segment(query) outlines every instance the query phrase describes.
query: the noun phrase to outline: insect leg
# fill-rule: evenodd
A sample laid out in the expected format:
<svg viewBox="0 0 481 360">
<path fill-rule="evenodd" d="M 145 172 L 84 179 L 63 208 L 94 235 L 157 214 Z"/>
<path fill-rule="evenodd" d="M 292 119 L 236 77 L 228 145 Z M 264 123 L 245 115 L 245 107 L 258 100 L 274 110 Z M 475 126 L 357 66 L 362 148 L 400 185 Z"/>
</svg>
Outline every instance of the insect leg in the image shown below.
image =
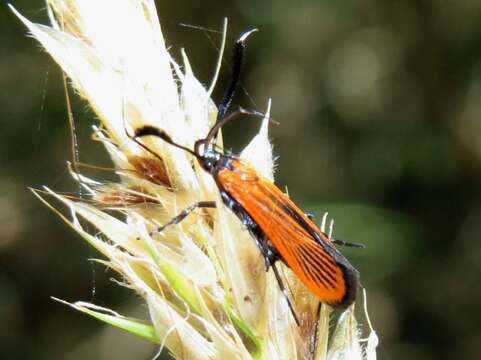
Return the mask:
<svg viewBox="0 0 481 360">
<path fill-rule="evenodd" d="M 360 243 L 343 240 L 332 238 L 334 239 L 331 239 L 333 243 L 337 245 L 350 247 L 357 248 L 364 248 L 366 247 L 364 244 Z"/>
<path fill-rule="evenodd" d="M 281 290 L 284 295 L 287 302 L 290 310 L 292 314 L 297 325 L 298 326 L 300 326 L 300 322 L 298 317 L 292 304 L 287 293 L 287 289 L 286 289 L 278 271 L 274 261 L 274 263 L 271 263 L 272 268 L 279 286 Z"/>
<path fill-rule="evenodd" d="M 159 233 L 169 226 L 173 225 L 178 224 L 182 221 L 197 208 L 213 208 L 217 207 L 215 201 L 199 201 L 181 211 L 180 213 L 165 224 L 159 227 L 156 231 L 149 233 L 149 235 L 154 235 L 155 233 Z"/>
<path fill-rule="evenodd" d="M 265 271 L 268 272 L 270 266 L 274 266 L 273 265 L 279 258 L 264 242 L 263 240 L 259 240 L 259 238 L 255 236 L 256 240 L 256 244 L 260 251 L 264 259 L 265 263 Z"/>
<path fill-rule="evenodd" d="M 366 246 L 364 244 L 360 243 L 343 240 L 331 238 L 331 240 L 334 244 L 342 246 L 357 248 L 365 248 Z M 307 217 L 312 221 L 316 220 L 315 219 L 315 216 L 311 213 L 305 213 L 306 217 Z M 328 237 L 329 237 L 326 233 L 325 235 Z"/>
<path fill-rule="evenodd" d="M 316 350 L 318 345 L 319 335 L 318 337 L 319 331 L 320 312 L 321 310 L 322 304 L 323 303 L 319 302 L 317 307 L 316 314 L 316 319 L 317 319 L 314 327 L 313 338 L 312 336 L 313 341 L 311 342 L 310 351 L 311 359 L 314 359 L 315 357 Z"/>
</svg>

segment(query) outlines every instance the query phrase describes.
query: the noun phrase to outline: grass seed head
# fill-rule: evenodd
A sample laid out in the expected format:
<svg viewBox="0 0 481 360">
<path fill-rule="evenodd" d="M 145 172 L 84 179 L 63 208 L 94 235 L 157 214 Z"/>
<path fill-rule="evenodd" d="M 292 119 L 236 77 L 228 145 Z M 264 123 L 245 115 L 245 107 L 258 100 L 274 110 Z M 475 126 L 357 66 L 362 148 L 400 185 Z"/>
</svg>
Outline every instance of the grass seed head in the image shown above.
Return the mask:
<svg viewBox="0 0 481 360">
<path fill-rule="evenodd" d="M 324 306 L 318 316 L 316 299 L 304 288 L 287 268 L 282 268 L 301 319 L 301 327 L 296 326 L 272 273 L 266 273 L 263 260 L 251 237 L 236 217 L 223 206 L 216 186 L 212 179 L 189 154 L 154 138 L 143 138 L 141 147 L 129 136 L 140 126 L 151 125 L 162 129 L 180 144 L 191 148 L 196 140 L 205 136 L 215 120 L 217 109 L 208 92 L 195 77 L 185 51 L 181 51 L 182 67 L 176 63 L 165 45 L 153 0 L 47 0 L 47 7 L 51 26 L 33 24 L 11 7 L 31 33 L 62 68 L 79 96 L 86 100 L 95 113 L 101 126 L 94 128 L 95 138 L 104 144 L 119 176 L 119 182 L 106 184 L 74 173 L 92 201 L 76 200 L 48 190 L 34 193 L 104 256 L 100 261 L 119 273 L 121 283 L 140 295 L 148 308 L 149 322 L 129 319 L 86 303 L 74 303 L 73 307 L 101 320 L 166 347 L 178 359 L 307 359 L 343 358 L 358 359 L 363 358 L 352 308 L 343 315 L 328 348 L 330 310 Z M 273 179 L 272 149 L 268 137 L 268 114 L 258 133 L 242 153 L 242 157 L 254 164 L 260 173 Z M 217 201 L 217 209 L 197 210 L 184 221 L 160 233 L 155 230 L 190 205 L 207 199 Z M 51 204 L 53 200 L 65 206 L 67 215 Z M 93 233 L 87 232 L 86 222 L 96 228 Z"/>
</svg>

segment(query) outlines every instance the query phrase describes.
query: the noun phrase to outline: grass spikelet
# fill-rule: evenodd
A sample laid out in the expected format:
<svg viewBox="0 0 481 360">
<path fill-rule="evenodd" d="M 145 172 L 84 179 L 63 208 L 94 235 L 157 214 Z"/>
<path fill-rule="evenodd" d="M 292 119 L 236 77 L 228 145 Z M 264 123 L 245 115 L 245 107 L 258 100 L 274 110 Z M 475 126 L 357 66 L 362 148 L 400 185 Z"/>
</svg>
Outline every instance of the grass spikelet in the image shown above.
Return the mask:
<svg viewBox="0 0 481 360">
<path fill-rule="evenodd" d="M 126 318 L 110 310 L 79 302 L 71 304 L 73 308 L 109 324 L 156 343 L 179 359 L 360 359 L 365 356 L 358 333 L 352 307 L 343 314 L 331 338 L 329 330 L 331 311 L 326 305 L 317 313 L 317 301 L 286 267 L 282 269 L 299 312 L 302 326 L 296 325 L 271 271 L 266 274 L 263 260 L 253 240 L 236 217 L 222 205 L 215 183 L 188 154 L 157 139 L 145 138 L 143 148 L 128 136 L 139 126 L 151 125 L 161 128 L 179 143 L 191 148 L 196 140 L 205 136 L 215 120 L 217 109 L 206 89 L 195 78 L 185 50 L 181 52 L 183 67 L 177 64 L 166 49 L 153 0 L 48 0 L 47 5 L 51 26 L 34 24 L 11 8 L 32 34 L 62 68 L 79 96 L 85 99 L 96 113 L 100 126 L 93 127 L 94 137 L 105 145 L 120 180 L 116 183 L 104 183 L 84 177 L 72 170 L 72 174 L 85 190 L 88 199 L 74 199 L 49 190 L 33 192 L 103 256 L 99 261 L 117 272 L 123 285 L 135 291 L 145 302 L 150 318 L 148 322 Z M 272 148 L 268 138 L 268 115 L 256 135 L 241 155 L 267 177 L 273 178 Z M 196 211 L 182 222 L 159 233 L 157 229 L 193 203 L 215 199 L 218 209 Z M 369 352 L 371 360 L 375 354 L 371 345 Z"/>
</svg>

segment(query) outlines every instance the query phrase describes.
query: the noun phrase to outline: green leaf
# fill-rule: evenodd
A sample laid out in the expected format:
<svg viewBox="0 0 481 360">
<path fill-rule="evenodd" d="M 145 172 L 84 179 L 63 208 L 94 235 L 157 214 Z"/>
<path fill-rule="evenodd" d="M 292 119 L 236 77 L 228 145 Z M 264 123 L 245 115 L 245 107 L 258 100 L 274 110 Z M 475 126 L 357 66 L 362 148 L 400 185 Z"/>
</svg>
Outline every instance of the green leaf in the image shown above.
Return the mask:
<svg viewBox="0 0 481 360">
<path fill-rule="evenodd" d="M 253 348 L 250 352 L 254 359 L 260 359 L 263 351 L 262 343 L 258 337 L 254 334 L 249 325 L 244 322 L 241 318 L 236 315 L 229 305 L 225 305 L 225 310 L 233 324 L 240 330 L 241 330 L 244 335 L 250 342 Z"/>
<path fill-rule="evenodd" d="M 146 323 L 142 320 L 127 318 L 121 316 L 113 312 L 109 314 L 107 309 L 103 309 L 103 311 L 97 310 L 93 310 L 94 308 L 101 309 L 101 308 L 91 304 L 79 302 L 73 304 L 56 298 L 51 298 L 71 307 L 79 311 L 115 327 L 126 331 L 132 334 L 150 341 L 159 345 L 160 341 L 153 325 Z"/>
<path fill-rule="evenodd" d="M 186 302 L 192 312 L 199 314 L 201 314 L 201 308 L 199 300 L 193 288 L 192 282 L 182 275 L 181 272 L 167 262 L 166 260 L 162 259 L 152 246 L 152 244 L 147 240 L 145 240 L 149 254 L 165 277 L 175 292 L 182 300 Z"/>
<path fill-rule="evenodd" d="M 190 309 L 192 311 L 198 314 L 201 314 L 201 307 L 199 301 L 195 292 L 192 287 L 193 285 L 191 281 L 186 278 L 177 270 L 172 266 L 168 264 L 158 264 L 159 268 L 162 272 L 171 286 L 179 297 L 186 302 Z"/>
</svg>

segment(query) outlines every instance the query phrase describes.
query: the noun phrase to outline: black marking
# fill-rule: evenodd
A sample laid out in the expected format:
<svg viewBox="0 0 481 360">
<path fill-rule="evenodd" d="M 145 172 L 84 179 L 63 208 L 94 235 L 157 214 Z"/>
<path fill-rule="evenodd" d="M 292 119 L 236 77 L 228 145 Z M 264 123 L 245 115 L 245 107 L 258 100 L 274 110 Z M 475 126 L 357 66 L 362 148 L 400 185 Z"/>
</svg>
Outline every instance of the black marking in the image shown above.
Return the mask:
<svg viewBox="0 0 481 360">
<path fill-rule="evenodd" d="M 329 285 L 324 278 L 324 277 L 321 276 L 320 278 L 313 273 L 312 272 L 312 267 L 308 266 L 304 263 L 304 269 L 308 276 L 312 281 L 317 283 L 321 283 L 326 289 L 330 287 Z M 302 257 L 301 261 L 305 261 L 304 257 L 303 259 Z"/>
<path fill-rule="evenodd" d="M 318 233 L 293 209 L 286 205 L 282 204 L 285 211 L 295 219 L 298 224 L 308 232 L 313 238 L 318 243 L 325 249 L 327 253 L 333 257 L 338 265 L 341 267 L 346 290 L 346 291 L 342 299 L 337 303 L 330 304 L 331 306 L 336 307 L 344 308 L 353 303 L 356 297 L 359 280 L 359 273 L 337 249 L 322 241 Z"/>
<path fill-rule="evenodd" d="M 224 203 L 241 221 L 243 223 L 254 238 L 257 246 L 266 261 L 266 265 L 267 269 L 271 265 L 280 258 L 274 252 L 272 248 L 266 243 L 265 238 L 265 234 L 259 226 L 236 200 L 225 190 L 219 185 L 220 190 L 222 199 Z"/>
<path fill-rule="evenodd" d="M 284 211 L 290 215 L 315 241 L 325 249 L 327 253 L 333 257 L 339 265 L 343 265 L 344 268 L 352 270 L 355 270 L 345 257 L 334 247 L 325 241 L 321 239 L 319 232 L 306 222 L 304 218 L 297 213 L 296 211 L 286 204 L 281 204 Z"/>
<path fill-rule="evenodd" d="M 322 263 L 321 266 L 323 266 L 327 268 L 332 272 L 336 272 L 336 263 L 334 262 L 328 261 L 330 260 L 326 257 L 322 257 L 324 258 L 316 259 L 317 260 Z M 273 208 L 271 211 L 275 211 L 278 217 L 282 219 L 285 215 L 285 213 L 280 212 Z M 311 246 L 315 246 L 324 245 L 324 243 L 320 243 L 316 241 L 315 240 Z M 326 255 L 331 256 L 331 254 L 327 251 L 325 246 L 321 246 L 322 249 L 326 251 Z M 281 204 L 280 204 L 282 209 L 285 211 L 286 206 L 287 205 Z M 307 235 L 311 236 L 311 238 L 312 238 L 311 234 L 307 231 Z M 271 201 L 276 199 L 271 197 Z M 309 253 L 309 248 L 305 250 Z M 301 226 L 304 230 L 306 230 L 305 228 Z M 296 221 L 297 225 L 298 224 L 300 223 Z M 280 202 L 276 201 L 274 202 L 278 203 Z M 288 215 L 291 216 L 290 212 Z"/>
<path fill-rule="evenodd" d="M 281 260 L 287 266 L 289 266 L 279 253 L 273 247 L 266 244 L 265 235 L 261 228 L 242 206 L 239 202 L 232 197 L 222 186 L 221 182 L 216 182 L 221 192 L 222 198 L 225 205 L 231 209 L 247 228 L 254 238 L 257 246 L 266 260 L 269 257 L 273 257 L 277 260 Z M 321 264 L 317 263 L 303 251 L 303 256 L 310 265 L 315 268 L 322 278 L 320 281 L 326 288 L 335 288 L 335 279 L 331 273 L 336 272 L 335 264 L 324 258 L 317 259 Z M 312 237 L 313 230 L 293 209 L 280 202 L 280 207 L 292 218 Z M 219 163 L 220 166 L 218 171 L 228 169 L 232 171 L 236 170 L 229 158 L 222 157 Z M 318 241 L 315 241 L 315 246 L 321 245 L 328 255 L 332 256 L 323 242 L 317 237 Z M 267 194 L 274 203 L 279 203 L 279 200 L 268 193 Z M 346 277 L 345 272 L 350 270 L 340 264 L 344 278 Z M 318 266 L 323 266 L 330 270 L 331 272 L 321 270 Z M 311 278 L 315 280 L 319 278 L 310 273 Z M 285 213 L 279 213 L 281 219 Z M 339 258 L 334 257 L 335 261 Z M 307 251 L 309 249 L 301 249 Z"/>
<path fill-rule="evenodd" d="M 293 305 L 290 300 L 286 289 L 275 264 L 279 260 L 281 260 L 287 265 L 274 248 L 269 245 L 268 240 L 260 227 L 251 217 L 241 205 L 219 184 L 218 184 L 224 204 L 245 224 L 248 230 L 254 238 L 257 246 L 264 259 L 267 272 L 271 266 L 274 273 L 280 289 L 285 297 L 289 308 L 297 325 L 300 326 L 300 322 Z"/>
<path fill-rule="evenodd" d="M 352 304 L 356 298 L 357 290 L 359 282 L 359 273 L 356 269 L 351 266 L 349 268 L 345 268 L 341 263 L 340 266 L 344 268 L 343 274 L 344 280 L 346 287 L 346 292 L 344 296 L 340 302 L 336 304 L 330 304 L 334 307 L 344 308 Z"/>
<path fill-rule="evenodd" d="M 306 255 L 306 251 L 309 252 L 309 250 L 304 247 L 300 246 L 299 249 L 303 256 L 303 258 L 312 268 L 316 269 L 318 273 L 320 273 L 323 279 L 323 280 L 327 282 L 331 288 L 335 288 L 335 286 L 336 282 L 334 277 L 330 273 L 323 270 L 322 267 L 324 263 L 321 264 L 316 262 L 314 258 L 308 253 Z"/>
<path fill-rule="evenodd" d="M 302 254 L 302 259 L 310 265 L 305 267 L 305 269 L 311 276 L 312 280 L 319 280 L 323 284 L 325 288 L 330 288 L 335 289 L 336 287 L 335 280 L 332 275 L 324 271 L 320 268 L 320 264 L 315 262 L 313 258 L 308 254 L 304 252 L 309 250 L 303 247 L 299 247 L 298 251 Z M 316 270 L 317 277 L 313 272 L 312 274 L 311 268 Z"/>
</svg>

